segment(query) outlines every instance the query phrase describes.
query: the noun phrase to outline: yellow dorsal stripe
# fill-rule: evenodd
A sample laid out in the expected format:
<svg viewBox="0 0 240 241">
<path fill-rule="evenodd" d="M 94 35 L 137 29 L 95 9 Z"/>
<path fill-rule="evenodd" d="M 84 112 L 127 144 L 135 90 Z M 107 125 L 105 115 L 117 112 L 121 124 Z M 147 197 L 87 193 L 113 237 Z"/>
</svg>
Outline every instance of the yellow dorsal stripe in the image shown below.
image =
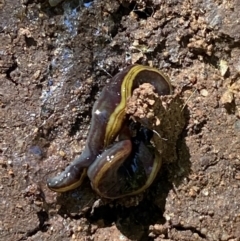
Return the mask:
<svg viewBox="0 0 240 241">
<path fill-rule="evenodd" d="M 125 76 L 122 82 L 121 89 L 121 100 L 119 104 L 115 109 L 111 115 L 108 122 L 106 129 L 105 137 L 104 142 L 104 146 L 107 147 L 113 140 L 121 129 L 125 116 L 125 111 L 127 99 L 131 96 L 133 83 L 136 79 L 138 74 L 142 71 L 148 70 L 149 71 L 155 72 L 162 76 L 167 82 L 169 80 L 168 79 L 163 73 L 156 69 L 151 67 L 140 65 L 136 65 L 131 68 Z M 171 85 L 169 81 L 169 86 L 171 90 Z"/>
</svg>

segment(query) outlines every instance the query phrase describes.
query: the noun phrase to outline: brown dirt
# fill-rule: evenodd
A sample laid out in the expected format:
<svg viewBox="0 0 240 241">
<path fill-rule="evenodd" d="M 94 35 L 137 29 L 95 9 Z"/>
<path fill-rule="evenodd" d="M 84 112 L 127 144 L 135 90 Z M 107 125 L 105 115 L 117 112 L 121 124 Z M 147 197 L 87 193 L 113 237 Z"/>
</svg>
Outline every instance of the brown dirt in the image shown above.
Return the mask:
<svg viewBox="0 0 240 241">
<path fill-rule="evenodd" d="M 219 240 L 240 241 L 240 91 L 240 26 L 238 22 L 240 10 L 240 1 L 189 0 L 179 1 L 135 0 L 97 0 L 88 7 L 78 0 L 64 1 L 55 7 L 50 7 L 46 0 L 24 0 L 18 1 L 0 0 L 0 177 L 0 240 L 192 240 Z M 174 158 L 166 157 L 162 168 L 156 181 L 140 198 L 130 197 L 127 201 L 134 199 L 135 206 L 129 207 L 126 202 L 101 200 L 93 192 L 87 179 L 81 187 L 74 191 L 59 195 L 48 190 L 46 186 L 46 178 L 64 168 L 84 147 L 91 117 L 91 109 L 101 90 L 112 76 L 131 63 L 152 65 L 169 75 L 179 99 L 173 106 L 178 112 L 181 107 L 186 123 L 185 128 L 177 140 L 172 141 Z M 156 131 L 164 136 L 163 129 Z"/>
</svg>

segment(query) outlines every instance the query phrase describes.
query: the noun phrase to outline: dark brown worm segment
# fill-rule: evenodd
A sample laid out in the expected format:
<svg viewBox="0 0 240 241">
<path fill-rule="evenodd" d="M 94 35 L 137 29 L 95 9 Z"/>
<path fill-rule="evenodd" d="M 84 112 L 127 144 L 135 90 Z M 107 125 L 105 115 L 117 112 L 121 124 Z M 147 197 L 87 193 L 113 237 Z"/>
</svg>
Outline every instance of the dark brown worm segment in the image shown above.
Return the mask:
<svg viewBox="0 0 240 241">
<path fill-rule="evenodd" d="M 66 169 L 57 176 L 47 180 L 47 184 L 50 189 L 57 192 L 65 192 L 76 188 L 80 186 L 89 167 L 88 174 L 92 183 L 93 188 L 102 196 L 106 196 L 108 198 L 119 198 L 117 197 L 110 197 L 101 193 L 98 189 L 99 183 L 102 179 L 104 173 L 114 170 L 113 166 L 118 164 L 117 160 L 121 160 L 121 164 L 128 155 L 131 151 L 130 143 L 129 140 L 123 140 L 122 144 L 118 142 L 112 145 L 116 138 L 120 133 L 126 118 L 125 106 L 126 107 L 127 100 L 132 94 L 133 90 L 143 83 L 149 83 L 155 87 L 155 90 L 158 95 L 169 95 L 173 91 L 169 79 L 160 71 L 151 67 L 139 65 L 132 65 L 120 72 L 111 79 L 108 85 L 103 88 L 99 98 L 93 106 L 91 124 L 88 136 L 86 141 L 86 145 L 84 150 L 80 156 L 73 160 Z M 131 193 L 121 194 L 121 196 L 132 195 L 139 193 L 148 187 L 154 179 L 161 165 L 161 162 L 154 159 L 160 159 L 158 153 L 155 152 L 153 165 L 152 169 L 158 170 L 157 171 L 150 173 L 143 188 L 139 188 L 135 191 L 132 190 Z M 106 160 L 105 163 L 109 162 L 108 157 L 114 156 L 114 157 L 111 163 L 115 165 L 103 164 L 102 159 Z M 102 157 L 97 157 L 102 153 Z M 127 154 L 125 150 L 129 153 Z"/>
<path fill-rule="evenodd" d="M 88 169 L 88 177 L 90 178 L 93 189 L 102 197 L 110 199 L 115 199 L 130 195 L 136 195 L 149 187 L 155 178 L 161 166 L 161 158 L 157 150 L 151 145 L 150 141 L 154 133 L 143 126 L 139 129 L 134 129 L 136 136 L 123 140 L 118 141 L 108 149 L 104 151 Z M 148 134 L 144 133 L 148 131 Z"/>
</svg>

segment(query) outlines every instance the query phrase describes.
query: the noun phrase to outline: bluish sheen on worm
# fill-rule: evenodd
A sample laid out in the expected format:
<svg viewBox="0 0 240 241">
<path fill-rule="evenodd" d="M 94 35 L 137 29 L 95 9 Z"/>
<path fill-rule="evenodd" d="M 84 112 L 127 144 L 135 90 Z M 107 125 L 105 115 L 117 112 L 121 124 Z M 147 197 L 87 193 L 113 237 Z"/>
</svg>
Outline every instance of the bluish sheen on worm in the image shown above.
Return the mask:
<svg viewBox="0 0 240 241">
<path fill-rule="evenodd" d="M 128 135 L 128 122 L 125 110 L 126 106 L 127 100 L 132 94 L 133 90 L 143 83 L 149 83 L 155 87 L 155 90 L 158 95 L 167 95 L 171 94 L 172 90 L 170 82 L 166 76 L 160 71 L 151 67 L 139 65 L 133 65 L 126 68 L 111 79 L 108 85 L 104 87 L 98 99 L 93 106 L 91 124 L 87 139 L 85 148 L 80 156 L 75 158 L 64 171 L 57 176 L 47 180 L 47 184 L 50 189 L 57 192 L 63 192 L 68 191 L 80 186 L 86 175 L 88 175 L 93 188 L 100 196 L 113 199 L 129 195 L 134 195 L 141 192 L 150 186 L 156 176 L 161 164 L 161 158 L 158 152 L 151 146 L 150 141 L 145 134 L 146 130 L 138 126 L 137 134 L 134 138 Z M 115 140 L 118 136 L 118 141 Z"/>
</svg>

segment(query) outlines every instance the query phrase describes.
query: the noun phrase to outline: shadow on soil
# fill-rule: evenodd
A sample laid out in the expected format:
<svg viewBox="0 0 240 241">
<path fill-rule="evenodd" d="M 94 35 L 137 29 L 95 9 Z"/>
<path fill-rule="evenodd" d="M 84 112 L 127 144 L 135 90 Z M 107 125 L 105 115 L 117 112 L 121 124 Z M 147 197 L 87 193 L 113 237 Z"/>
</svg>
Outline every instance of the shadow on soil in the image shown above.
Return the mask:
<svg viewBox="0 0 240 241">
<path fill-rule="evenodd" d="M 177 143 L 175 143 L 177 160 L 173 162 L 169 163 L 165 161 L 156 179 L 149 189 L 143 194 L 143 198 L 137 206 L 126 207 L 117 200 L 113 201 L 101 202 L 101 205 L 96 205 L 98 206 L 91 205 L 88 199 L 89 192 L 90 194 L 89 199 L 96 200 L 96 196 L 91 196 L 94 195 L 88 180 L 84 182 L 83 187 L 81 187 L 75 191 L 63 194 L 58 197 L 57 204 L 62 205 L 58 213 L 64 217 L 68 216 L 74 219 L 79 219 L 84 216 L 89 222 L 89 223 L 98 225 L 98 221 L 104 220 L 104 225 L 101 227 L 110 227 L 114 223 L 121 233 L 130 239 L 141 240 L 152 240 L 149 236 L 149 226 L 156 224 L 165 224 L 166 221 L 163 215 L 165 211 L 166 199 L 171 190 L 176 190 L 181 183 L 183 179 L 189 175 L 191 167 L 189 151 L 185 141 L 186 131 L 184 130 L 178 137 Z M 189 116 L 189 111 L 185 108 L 184 112 L 185 124 L 188 122 Z M 84 212 L 80 209 L 84 208 L 81 203 L 84 196 L 86 208 Z"/>
</svg>

